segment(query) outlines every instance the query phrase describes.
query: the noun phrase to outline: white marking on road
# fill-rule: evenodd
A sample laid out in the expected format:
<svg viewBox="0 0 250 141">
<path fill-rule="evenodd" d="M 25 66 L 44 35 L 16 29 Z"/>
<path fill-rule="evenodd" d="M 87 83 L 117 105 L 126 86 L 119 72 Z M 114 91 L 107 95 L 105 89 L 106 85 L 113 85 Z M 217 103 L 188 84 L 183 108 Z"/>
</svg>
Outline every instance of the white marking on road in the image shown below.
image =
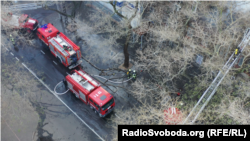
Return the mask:
<svg viewBox="0 0 250 141">
<path fill-rule="evenodd" d="M 91 130 L 102 140 L 105 141 L 102 137 L 101 139 L 101 136 L 96 133 L 88 124 L 77 115 L 78 114 L 74 112 L 67 104 L 63 102 L 64 101 L 60 99 L 59 96 L 54 93 L 42 80 L 37 77 L 35 73 L 31 70 L 23 63 L 22 64 L 25 68 L 29 70 L 29 72 L 39 80 L 52 94 L 66 106 L 79 120 L 83 123 Z"/>
<path fill-rule="evenodd" d="M 53 62 L 57 65 L 57 64 L 54 60 Z"/>
<path fill-rule="evenodd" d="M 19 61 L 19 60 L 16 56 L 15 58 Z"/>
<path fill-rule="evenodd" d="M 13 56 L 15 55 L 11 52 L 9 53 Z"/>
<path fill-rule="evenodd" d="M 40 51 L 44 54 L 45 54 L 41 49 Z"/>
<path fill-rule="evenodd" d="M 8 51 L 9 51 L 7 48 L 5 49 Z"/>
</svg>

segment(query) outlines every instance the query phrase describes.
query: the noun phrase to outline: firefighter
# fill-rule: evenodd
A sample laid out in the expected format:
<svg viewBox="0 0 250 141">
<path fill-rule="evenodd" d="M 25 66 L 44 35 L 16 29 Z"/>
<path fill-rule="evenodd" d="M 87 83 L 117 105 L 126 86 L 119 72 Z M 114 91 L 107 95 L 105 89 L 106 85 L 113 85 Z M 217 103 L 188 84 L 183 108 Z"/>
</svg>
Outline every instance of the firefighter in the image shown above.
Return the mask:
<svg viewBox="0 0 250 141">
<path fill-rule="evenodd" d="M 14 39 L 10 33 L 10 38 L 12 42 L 12 43 L 15 47 L 15 43 Z"/>
<path fill-rule="evenodd" d="M 181 90 L 182 92 L 181 88 L 178 93 L 177 91 L 177 95 L 180 96 L 181 94 Z"/>
<path fill-rule="evenodd" d="M 132 76 L 132 80 L 135 81 L 136 79 L 136 71 L 134 69 Z"/>
<path fill-rule="evenodd" d="M 238 49 L 240 48 L 236 48 L 234 54 L 234 59 L 232 60 L 236 59 L 236 58 L 239 54 L 240 53 L 242 52 Z"/>
<path fill-rule="evenodd" d="M 73 59 L 75 66 L 77 63 L 77 58 L 75 56 Z"/>
<path fill-rule="evenodd" d="M 132 72 L 130 68 L 127 72 L 128 79 L 130 79 L 131 75 L 131 71 Z"/>
<path fill-rule="evenodd" d="M 65 45 L 63 45 L 63 49 L 66 50 L 67 50 L 67 46 Z"/>
<path fill-rule="evenodd" d="M 72 57 L 71 61 L 72 59 L 72 65 L 76 65 L 77 63 L 77 58 L 76 57 Z"/>
<path fill-rule="evenodd" d="M 63 82 L 65 86 L 65 89 L 67 89 L 67 82 L 64 78 L 63 81 Z"/>
</svg>

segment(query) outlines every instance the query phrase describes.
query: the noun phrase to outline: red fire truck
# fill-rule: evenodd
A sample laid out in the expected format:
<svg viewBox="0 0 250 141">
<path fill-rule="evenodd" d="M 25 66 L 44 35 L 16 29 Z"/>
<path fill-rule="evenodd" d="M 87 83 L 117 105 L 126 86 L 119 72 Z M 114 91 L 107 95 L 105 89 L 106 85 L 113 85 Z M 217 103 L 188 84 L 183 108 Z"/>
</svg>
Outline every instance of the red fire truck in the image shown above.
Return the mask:
<svg viewBox="0 0 250 141">
<path fill-rule="evenodd" d="M 30 18 L 27 14 L 22 14 L 20 17 L 16 15 L 12 15 L 12 13 L 8 12 L 10 13 L 3 13 L 2 16 L 1 20 L 2 30 L 4 26 L 5 27 L 8 27 L 3 29 L 18 29 L 22 30 L 23 34 L 25 32 L 29 32 L 29 33 L 36 30 L 38 27 L 38 21 L 35 19 Z"/>
<path fill-rule="evenodd" d="M 95 113 L 99 114 L 100 117 L 104 117 L 110 113 L 114 108 L 115 106 L 115 102 L 113 97 L 111 94 L 101 87 L 99 83 L 92 78 L 86 73 L 82 70 L 80 69 L 79 71 L 75 70 L 72 71 L 72 74 L 67 75 L 66 78 L 67 86 L 73 94 L 83 102 L 88 105 L 89 105 L 91 109 L 94 109 Z"/>
<path fill-rule="evenodd" d="M 62 33 L 57 30 L 51 23 L 47 23 L 49 24 L 42 25 L 42 26 L 38 28 L 36 33 L 39 39 L 45 43 L 49 48 L 51 52 L 58 60 L 60 62 L 65 66 L 69 68 L 70 69 L 74 68 L 81 64 L 82 61 L 81 56 L 81 52 L 79 46 L 78 46 L 72 42 L 69 38 Z"/>
</svg>

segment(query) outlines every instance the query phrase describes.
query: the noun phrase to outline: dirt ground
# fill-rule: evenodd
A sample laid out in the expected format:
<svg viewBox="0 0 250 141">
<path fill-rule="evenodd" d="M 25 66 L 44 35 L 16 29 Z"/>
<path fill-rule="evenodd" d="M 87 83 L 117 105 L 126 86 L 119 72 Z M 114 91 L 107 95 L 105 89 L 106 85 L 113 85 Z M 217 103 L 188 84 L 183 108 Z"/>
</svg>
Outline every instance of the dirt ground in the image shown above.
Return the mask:
<svg viewBox="0 0 250 141">
<path fill-rule="evenodd" d="M 2 133 L 1 131 L 2 136 L 1 139 L 4 140 L 30 140 L 34 139 L 34 135 L 36 130 L 37 124 L 39 120 L 39 117 L 33 108 L 28 101 L 26 101 L 19 95 L 15 89 L 13 89 L 13 86 L 9 84 L 4 84 L 2 83 L 1 91 L 2 97 L 1 101 L 2 105 L 2 110 L 1 125 Z"/>
<path fill-rule="evenodd" d="M 23 83 L 22 80 L 25 80 L 25 75 L 21 74 L 23 72 L 19 68 L 13 69 L 15 66 L 14 59 L 9 58 L 9 62 L 14 65 L 8 65 L 2 61 L 1 69 L 1 122 L 1 140 L 6 141 L 12 141 L 16 140 L 23 141 L 31 141 L 36 140 L 35 134 L 36 130 L 39 120 L 39 116 L 27 98 L 28 94 L 29 94 L 26 87 L 19 84 Z M 15 82 L 19 79 L 19 83 Z M 34 82 L 33 84 L 35 87 L 36 85 Z M 2 60 L 4 60 L 8 58 L 3 59 L 2 57 Z M 16 71 L 19 69 L 19 72 Z M 2 56 L 3 58 L 3 53 Z"/>
</svg>

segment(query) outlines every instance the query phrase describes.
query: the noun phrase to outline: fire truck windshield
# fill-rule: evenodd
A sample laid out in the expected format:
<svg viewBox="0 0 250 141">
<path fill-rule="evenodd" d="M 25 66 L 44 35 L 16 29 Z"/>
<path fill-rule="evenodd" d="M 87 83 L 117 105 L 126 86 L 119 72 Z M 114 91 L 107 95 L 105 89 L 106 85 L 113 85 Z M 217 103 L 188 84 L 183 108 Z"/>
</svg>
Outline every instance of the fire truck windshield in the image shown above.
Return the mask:
<svg viewBox="0 0 250 141">
<path fill-rule="evenodd" d="M 103 106 L 102 107 L 103 112 L 105 110 L 111 105 L 114 103 L 114 99 L 112 97 L 112 99 Z"/>
</svg>

